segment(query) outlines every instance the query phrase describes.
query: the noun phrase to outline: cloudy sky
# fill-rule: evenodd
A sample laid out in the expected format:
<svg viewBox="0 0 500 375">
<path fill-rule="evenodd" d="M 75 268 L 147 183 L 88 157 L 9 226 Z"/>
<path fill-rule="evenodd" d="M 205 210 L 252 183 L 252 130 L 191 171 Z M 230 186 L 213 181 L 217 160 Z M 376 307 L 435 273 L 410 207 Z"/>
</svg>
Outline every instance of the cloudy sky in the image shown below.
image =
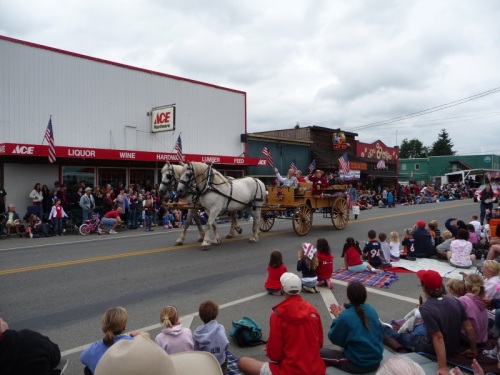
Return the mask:
<svg viewBox="0 0 500 375">
<path fill-rule="evenodd" d="M 22 1 L 0 0 L 0 34 L 57 48 L 245 91 L 248 97 L 248 132 L 316 125 L 357 132 L 359 141 L 369 143 L 380 139 L 389 146 L 400 144 L 403 139 L 419 138 L 426 146 L 431 146 L 441 129 L 446 129 L 457 152 L 463 154 L 500 153 L 499 133 L 500 127 L 500 0 L 431 0 L 427 1 L 367 0 L 231 0 L 94 0 L 76 1 L 26 0 Z M 366 126 L 453 102 L 495 89 L 492 94 L 419 117 L 377 126 Z"/>
</svg>

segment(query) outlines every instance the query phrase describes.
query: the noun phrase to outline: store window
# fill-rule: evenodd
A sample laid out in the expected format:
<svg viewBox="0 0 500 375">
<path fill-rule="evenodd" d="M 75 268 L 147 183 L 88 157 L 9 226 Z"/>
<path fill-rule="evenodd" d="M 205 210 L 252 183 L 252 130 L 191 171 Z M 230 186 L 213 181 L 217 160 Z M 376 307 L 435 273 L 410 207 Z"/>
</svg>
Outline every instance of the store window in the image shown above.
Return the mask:
<svg viewBox="0 0 500 375">
<path fill-rule="evenodd" d="M 155 170 L 153 169 L 132 169 L 132 167 L 129 171 L 129 183 L 135 185 L 144 186 L 146 181 L 149 180 L 151 184 L 154 184 L 154 180 Z M 161 181 L 161 176 L 160 179 Z"/>
<path fill-rule="evenodd" d="M 402 171 L 406 171 L 407 170 L 407 166 L 406 163 L 402 163 L 404 164 L 401 164 L 401 169 Z"/>
<path fill-rule="evenodd" d="M 419 164 L 415 164 L 415 170 L 419 170 L 420 169 L 420 165 Z"/>
<path fill-rule="evenodd" d="M 75 192 L 82 181 L 85 181 L 85 185 L 92 187 L 95 185 L 95 168 L 93 167 L 67 166 L 68 167 L 62 166 L 62 176 L 63 182 L 67 187 L 67 191 L 71 193 Z"/>
<path fill-rule="evenodd" d="M 112 187 L 115 188 L 121 183 L 126 184 L 127 182 L 127 168 L 98 168 L 98 180 L 99 186 L 104 186 L 107 184 L 111 184 Z"/>
</svg>

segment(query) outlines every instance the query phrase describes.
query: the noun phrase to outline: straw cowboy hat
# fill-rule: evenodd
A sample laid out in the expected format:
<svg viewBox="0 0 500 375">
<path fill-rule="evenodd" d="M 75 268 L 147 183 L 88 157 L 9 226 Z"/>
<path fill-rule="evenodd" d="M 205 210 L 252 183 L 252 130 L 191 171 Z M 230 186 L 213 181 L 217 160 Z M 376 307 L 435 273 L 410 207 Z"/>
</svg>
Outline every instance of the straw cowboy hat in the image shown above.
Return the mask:
<svg viewBox="0 0 500 375">
<path fill-rule="evenodd" d="M 150 339 L 142 335 L 138 335 L 132 340 L 121 340 L 114 344 L 107 350 L 98 363 L 94 375 L 190 375 L 194 374 L 217 375 L 222 375 L 222 371 L 218 362 L 213 355 L 207 352 L 199 351 L 184 352 L 169 355 L 154 342 Z"/>
<path fill-rule="evenodd" d="M 323 170 L 317 169 L 315 172 L 315 174 L 318 174 L 319 173 L 323 176 L 325 174 Z"/>
</svg>

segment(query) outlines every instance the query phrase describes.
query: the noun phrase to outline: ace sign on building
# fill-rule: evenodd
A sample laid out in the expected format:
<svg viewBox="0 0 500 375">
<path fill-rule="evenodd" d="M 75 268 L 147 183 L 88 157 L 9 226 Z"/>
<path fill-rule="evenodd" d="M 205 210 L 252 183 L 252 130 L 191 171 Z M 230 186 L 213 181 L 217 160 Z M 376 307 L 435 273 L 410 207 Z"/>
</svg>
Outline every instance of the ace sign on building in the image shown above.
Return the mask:
<svg viewBox="0 0 500 375">
<path fill-rule="evenodd" d="M 153 109 L 151 113 L 152 127 L 152 132 L 175 131 L 175 107 L 171 106 L 165 106 L 167 107 L 157 108 Z"/>
</svg>

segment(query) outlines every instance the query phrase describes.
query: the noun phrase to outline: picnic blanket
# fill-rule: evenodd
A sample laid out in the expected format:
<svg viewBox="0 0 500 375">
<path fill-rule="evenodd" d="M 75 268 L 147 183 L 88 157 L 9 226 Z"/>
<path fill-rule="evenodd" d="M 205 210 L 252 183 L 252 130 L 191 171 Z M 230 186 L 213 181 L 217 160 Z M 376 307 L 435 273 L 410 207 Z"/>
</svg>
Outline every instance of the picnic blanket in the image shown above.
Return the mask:
<svg viewBox="0 0 500 375">
<path fill-rule="evenodd" d="M 402 259 L 397 262 L 392 263 L 393 267 L 403 268 L 413 272 L 416 272 L 420 270 L 427 270 L 431 269 L 436 271 L 443 277 L 456 279 L 461 280 L 463 279 L 463 275 L 459 272 L 463 272 L 468 274 L 477 272 L 477 266 L 471 266 L 471 268 L 467 269 L 458 268 L 453 266 L 448 262 L 434 259 L 424 258 L 417 258 L 416 261 L 411 261 Z"/>
<path fill-rule="evenodd" d="M 228 362 L 228 371 L 227 369 L 226 375 L 241 375 L 241 373 L 238 368 L 238 358 L 228 351 L 226 351 L 226 355 Z"/>
<path fill-rule="evenodd" d="M 333 273 L 332 278 L 338 280 L 349 282 L 354 281 L 358 281 L 362 283 L 367 286 L 382 288 L 389 288 L 391 284 L 397 281 L 399 277 L 393 272 L 385 271 L 378 273 L 367 271 L 359 273 L 352 272 L 345 269 L 338 269 Z"/>
</svg>

